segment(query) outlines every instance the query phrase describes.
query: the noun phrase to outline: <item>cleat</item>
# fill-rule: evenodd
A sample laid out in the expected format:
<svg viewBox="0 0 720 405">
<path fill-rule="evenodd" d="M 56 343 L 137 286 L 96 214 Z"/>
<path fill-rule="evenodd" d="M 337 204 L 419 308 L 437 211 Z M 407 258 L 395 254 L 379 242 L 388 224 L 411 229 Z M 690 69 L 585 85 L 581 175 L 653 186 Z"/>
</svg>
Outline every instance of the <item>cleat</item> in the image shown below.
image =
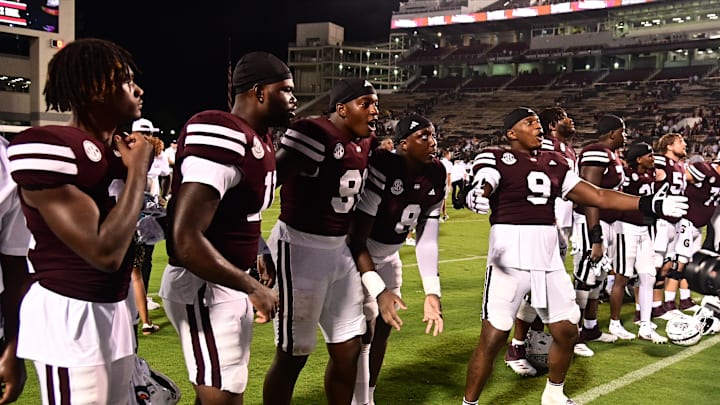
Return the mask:
<svg viewBox="0 0 720 405">
<path fill-rule="evenodd" d="M 150 311 L 156 310 L 160 308 L 161 307 L 159 303 L 154 302 L 152 298 L 151 297 L 147 297 L 146 299 L 147 305 L 147 309 Z"/>
<path fill-rule="evenodd" d="M 584 342 L 593 341 L 607 343 L 612 343 L 616 341 L 617 337 L 612 334 L 609 334 L 601 332 L 598 325 L 594 325 L 596 326 L 590 329 L 586 328 L 581 329 L 579 341 Z"/>
<path fill-rule="evenodd" d="M 665 301 L 662 306 L 664 313 L 659 317 L 664 320 L 669 320 L 679 315 L 683 315 L 683 313 L 677 309 L 674 301 Z"/>
<path fill-rule="evenodd" d="M 537 370 L 531 365 L 526 356 L 526 349 L 525 345 L 514 345 L 509 342 L 505 360 L 505 364 L 513 370 L 517 374 L 521 376 L 534 376 L 537 374 Z"/>
<path fill-rule="evenodd" d="M 661 305 L 657 307 L 653 307 L 651 313 L 651 318 L 658 318 L 662 317 L 665 313 L 665 312 L 662 305 Z"/>
<path fill-rule="evenodd" d="M 662 336 L 658 334 L 652 326 L 653 325 L 645 325 L 645 324 L 640 327 L 638 334 L 638 338 L 643 340 L 650 341 L 655 344 L 665 344 L 668 342 L 668 338 Z"/>
<path fill-rule="evenodd" d="M 591 357 L 595 354 L 593 350 L 588 347 L 585 343 L 576 343 L 574 346 L 574 354 L 581 357 Z"/>
<path fill-rule="evenodd" d="M 610 323 L 609 330 L 611 334 L 622 340 L 633 340 L 636 336 L 632 333 L 628 331 L 620 324 L 614 324 Z"/>
<path fill-rule="evenodd" d="M 701 307 L 694 302 L 694 300 L 690 297 L 686 299 L 681 299 L 679 305 L 679 309 L 682 311 L 689 311 L 694 312 Z"/>
<path fill-rule="evenodd" d="M 546 392 L 548 391 L 544 391 L 541 400 L 541 405 L 577 405 L 577 403 L 563 394 L 561 395 L 553 395 Z"/>
<path fill-rule="evenodd" d="M 406 239 L 405 244 L 408 246 L 416 246 L 416 242 L 414 238 L 410 237 Z"/>
<path fill-rule="evenodd" d="M 153 323 L 149 324 L 145 323 L 143 323 L 142 332 L 143 335 L 149 335 L 154 333 L 158 331 L 160 328 L 159 326 Z"/>
</svg>

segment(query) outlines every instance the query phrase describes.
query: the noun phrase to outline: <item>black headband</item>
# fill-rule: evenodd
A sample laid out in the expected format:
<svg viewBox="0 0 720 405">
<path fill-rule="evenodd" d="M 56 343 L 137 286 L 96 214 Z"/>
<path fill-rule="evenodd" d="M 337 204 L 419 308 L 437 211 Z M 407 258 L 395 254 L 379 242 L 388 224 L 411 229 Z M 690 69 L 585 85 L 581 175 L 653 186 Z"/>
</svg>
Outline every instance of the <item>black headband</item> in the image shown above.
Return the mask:
<svg viewBox="0 0 720 405">
<path fill-rule="evenodd" d="M 409 115 L 400 120 L 396 125 L 394 134 L 396 142 L 399 142 L 406 138 L 412 134 L 422 129 L 429 127 L 433 125 L 431 121 L 426 118 L 419 115 Z"/>
<path fill-rule="evenodd" d="M 533 110 L 527 107 L 518 107 L 504 117 L 503 124 L 503 132 L 505 133 L 513 127 L 516 123 L 525 118 L 531 116 L 537 115 Z"/>
<path fill-rule="evenodd" d="M 241 93 L 249 90 L 257 84 L 266 84 L 278 82 L 288 79 L 292 79 L 292 75 L 287 65 L 275 56 L 265 52 L 252 52 L 243 56 L 238 62 L 235 67 L 232 78 L 232 85 L 236 92 Z"/>
<path fill-rule="evenodd" d="M 359 97 L 370 94 L 377 94 L 373 86 L 368 80 L 356 78 L 350 79 L 342 79 L 335 84 L 331 91 L 329 105 L 329 111 L 334 113 L 337 104 L 344 104 Z"/>
</svg>

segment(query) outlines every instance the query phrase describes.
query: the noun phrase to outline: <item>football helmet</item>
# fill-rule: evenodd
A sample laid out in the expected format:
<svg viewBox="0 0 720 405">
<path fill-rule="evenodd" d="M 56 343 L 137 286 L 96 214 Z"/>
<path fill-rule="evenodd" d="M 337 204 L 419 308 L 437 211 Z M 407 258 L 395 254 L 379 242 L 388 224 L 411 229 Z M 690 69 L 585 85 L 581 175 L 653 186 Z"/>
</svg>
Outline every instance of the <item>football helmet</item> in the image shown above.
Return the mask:
<svg viewBox="0 0 720 405">
<path fill-rule="evenodd" d="M 681 314 L 683 315 L 678 315 L 669 320 L 666 325 L 666 335 L 673 344 L 684 346 L 691 346 L 697 344 L 703 336 L 703 326 L 699 320 L 689 315 Z"/>
<path fill-rule="evenodd" d="M 526 356 L 528 360 L 534 367 L 546 369 L 548 368 L 548 356 L 553 339 L 551 335 L 545 332 L 530 330 L 527 335 L 526 344 Z"/>
</svg>

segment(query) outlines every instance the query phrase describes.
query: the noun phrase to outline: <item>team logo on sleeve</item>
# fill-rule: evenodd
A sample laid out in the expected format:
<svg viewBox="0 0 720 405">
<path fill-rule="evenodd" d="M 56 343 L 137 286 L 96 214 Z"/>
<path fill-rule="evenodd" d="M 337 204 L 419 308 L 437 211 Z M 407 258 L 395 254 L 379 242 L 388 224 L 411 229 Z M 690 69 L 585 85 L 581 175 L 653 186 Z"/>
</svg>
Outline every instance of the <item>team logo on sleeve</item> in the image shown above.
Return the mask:
<svg viewBox="0 0 720 405">
<path fill-rule="evenodd" d="M 253 155 L 256 159 L 261 159 L 264 157 L 265 151 L 262 142 L 256 137 L 254 137 L 253 142 L 253 147 L 252 145 L 251 151 Z"/>
<path fill-rule="evenodd" d="M 337 143 L 334 148 L 333 152 L 333 156 L 336 160 L 340 160 L 344 157 L 345 151 L 344 147 L 341 143 Z"/>
<path fill-rule="evenodd" d="M 403 183 L 401 179 L 396 179 L 393 183 L 392 187 L 391 188 L 391 193 L 394 195 L 399 195 L 404 192 L 404 188 Z"/>
<path fill-rule="evenodd" d="M 501 161 L 507 165 L 514 165 L 517 161 L 515 157 L 512 153 L 507 152 L 505 153 L 504 153 L 501 159 Z"/>
<path fill-rule="evenodd" d="M 99 162 L 102 158 L 102 153 L 98 147 L 92 142 L 86 139 L 83 143 L 83 147 L 86 154 L 89 160 L 93 162 Z"/>
</svg>

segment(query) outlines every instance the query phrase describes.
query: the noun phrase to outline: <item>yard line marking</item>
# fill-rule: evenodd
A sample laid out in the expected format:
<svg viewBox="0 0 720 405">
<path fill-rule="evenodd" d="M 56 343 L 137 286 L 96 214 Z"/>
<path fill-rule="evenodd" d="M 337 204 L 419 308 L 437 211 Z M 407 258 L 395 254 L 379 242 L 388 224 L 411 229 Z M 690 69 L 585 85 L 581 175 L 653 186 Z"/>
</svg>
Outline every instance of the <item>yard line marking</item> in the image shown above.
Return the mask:
<svg viewBox="0 0 720 405">
<path fill-rule="evenodd" d="M 455 259 L 451 259 L 438 261 L 438 263 L 448 263 L 455 262 L 468 261 L 481 259 L 485 259 L 488 257 L 486 256 L 472 256 L 468 257 Z M 403 264 L 403 267 L 416 267 L 418 263 L 411 263 L 409 264 Z"/>
<path fill-rule="evenodd" d="M 659 371 L 715 345 L 720 343 L 720 334 L 712 337 L 705 339 L 700 343 L 672 356 L 651 364 L 643 368 L 631 372 L 610 382 L 587 391 L 580 395 L 573 398 L 578 404 L 586 404 L 598 399 L 601 395 L 606 395 L 612 392 L 651 375 Z"/>
</svg>

